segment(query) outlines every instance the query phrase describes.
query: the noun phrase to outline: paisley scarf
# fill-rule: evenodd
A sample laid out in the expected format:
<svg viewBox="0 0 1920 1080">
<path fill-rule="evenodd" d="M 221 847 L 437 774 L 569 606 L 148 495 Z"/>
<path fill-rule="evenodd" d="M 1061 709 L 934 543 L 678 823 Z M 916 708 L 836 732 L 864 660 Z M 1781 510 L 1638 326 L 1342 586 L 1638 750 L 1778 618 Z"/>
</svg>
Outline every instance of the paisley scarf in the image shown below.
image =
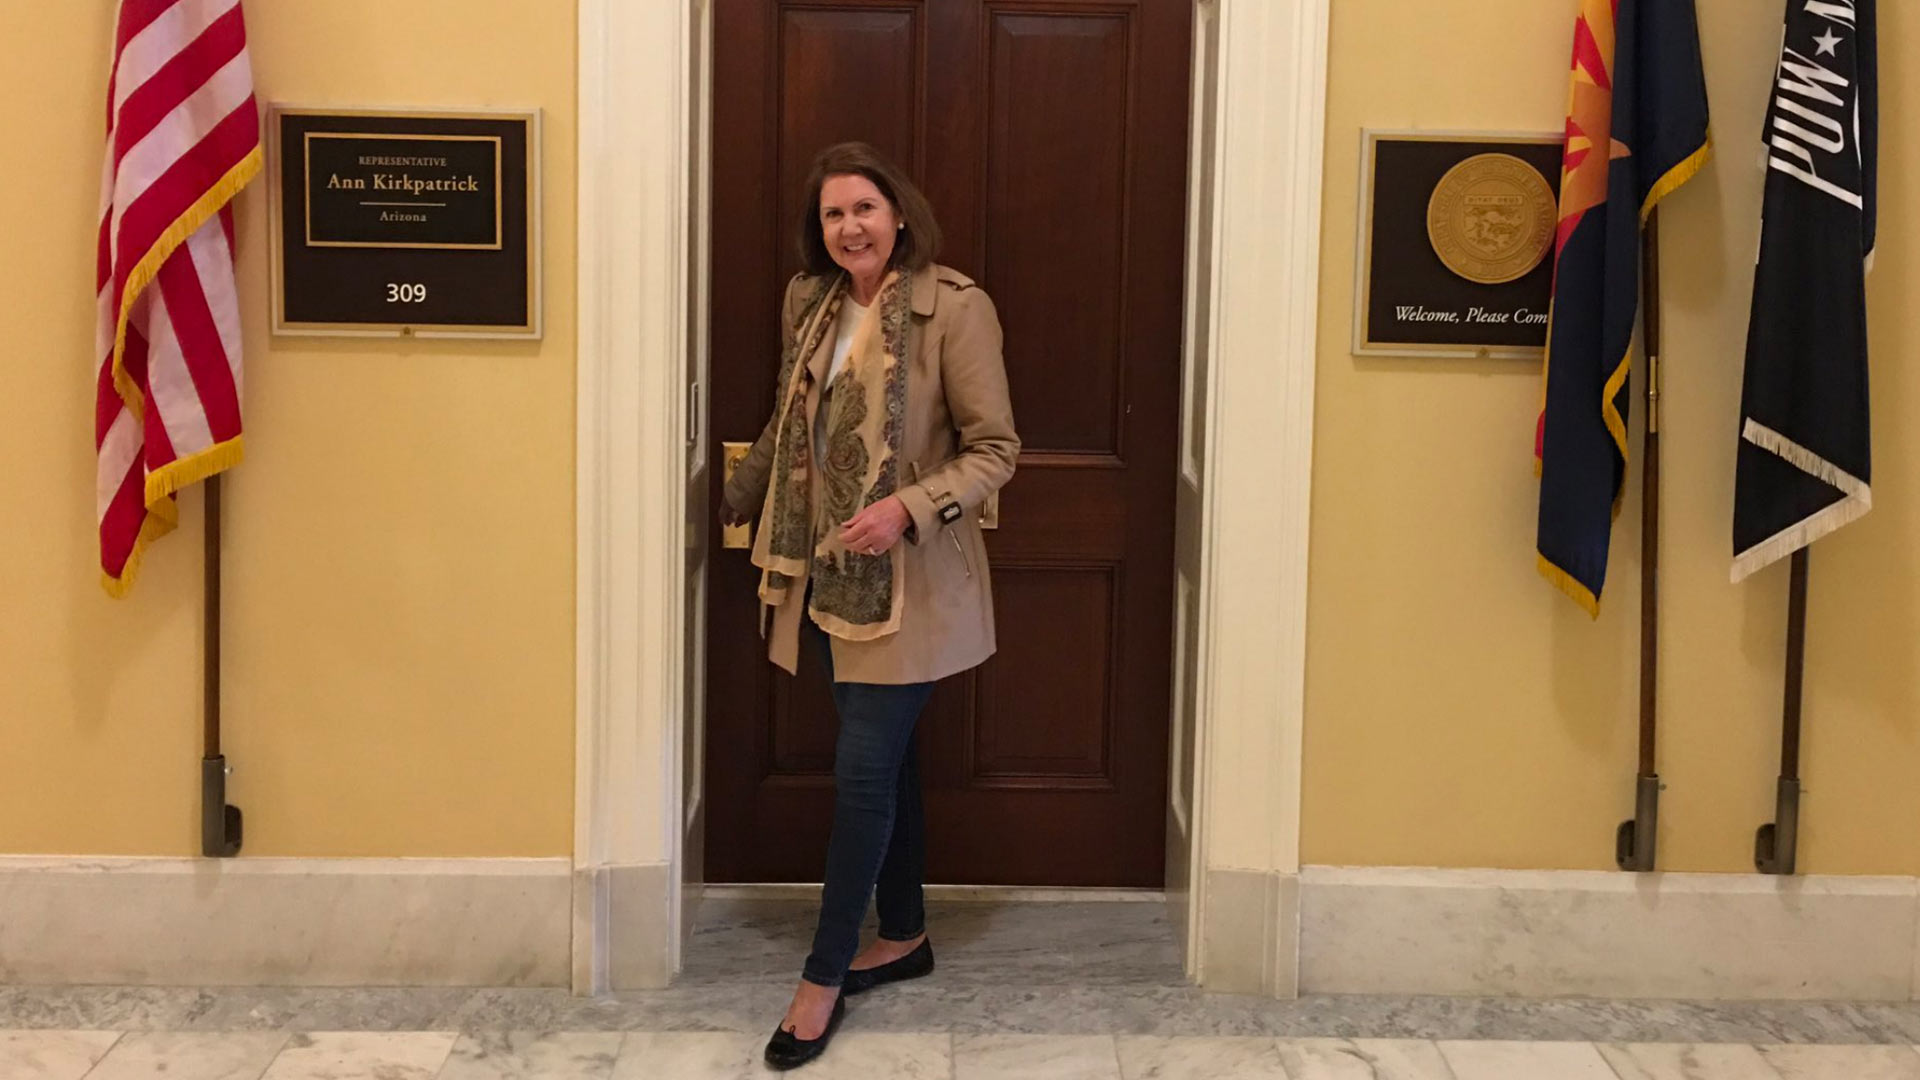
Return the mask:
<svg viewBox="0 0 1920 1080">
<path fill-rule="evenodd" d="M 795 581 L 811 576 L 810 616 L 829 634 L 846 640 L 869 641 L 898 631 L 904 600 L 902 547 L 874 556 L 848 550 L 840 539 L 841 525 L 864 508 L 894 494 L 898 487 L 908 379 L 911 279 L 896 270 L 889 274 L 854 334 L 845 364 L 819 407 L 825 410 L 825 458 L 817 463 L 806 404 L 814 379 L 808 362 L 833 333 L 850 285 L 847 275 L 817 279 L 782 360 L 771 472 L 752 559 L 764 571 L 758 595 L 775 608 L 791 600 Z M 821 472 L 818 485 L 811 473 L 816 463 Z"/>
</svg>

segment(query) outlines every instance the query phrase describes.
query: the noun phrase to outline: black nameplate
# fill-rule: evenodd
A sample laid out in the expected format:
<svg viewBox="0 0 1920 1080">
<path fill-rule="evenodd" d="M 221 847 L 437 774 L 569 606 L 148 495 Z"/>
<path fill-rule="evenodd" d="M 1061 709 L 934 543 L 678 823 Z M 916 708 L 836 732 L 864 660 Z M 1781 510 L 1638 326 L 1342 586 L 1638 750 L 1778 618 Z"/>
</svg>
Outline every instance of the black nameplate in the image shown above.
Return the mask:
<svg viewBox="0 0 1920 1080">
<path fill-rule="evenodd" d="M 534 112 L 421 113 L 278 108 L 269 120 L 275 198 L 274 331 L 281 333 L 349 333 L 539 337 L 539 274 L 537 245 L 538 125 Z"/>
<path fill-rule="evenodd" d="M 1367 133 L 1364 144 L 1359 260 L 1353 349 L 1357 355 L 1541 357 L 1546 341 L 1553 274 L 1553 249 L 1563 148 L 1560 137 Z"/>
</svg>

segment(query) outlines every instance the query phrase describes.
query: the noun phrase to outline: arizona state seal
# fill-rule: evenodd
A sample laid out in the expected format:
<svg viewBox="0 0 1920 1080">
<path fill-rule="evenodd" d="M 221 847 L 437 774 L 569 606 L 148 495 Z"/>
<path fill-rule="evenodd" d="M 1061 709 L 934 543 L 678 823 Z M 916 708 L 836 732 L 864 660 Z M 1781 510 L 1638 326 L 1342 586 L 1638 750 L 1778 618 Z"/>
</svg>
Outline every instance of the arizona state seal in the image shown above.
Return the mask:
<svg viewBox="0 0 1920 1080">
<path fill-rule="evenodd" d="M 1480 284 L 1501 284 L 1519 279 L 1534 270 L 1552 250 L 1557 224 L 1557 206 L 1551 187 L 1537 169 L 1520 158 L 1504 153 L 1485 153 L 1465 159 L 1444 174 L 1431 196 L 1427 213 L 1428 233 L 1435 253 L 1450 270 L 1461 277 Z"/>
</svg>

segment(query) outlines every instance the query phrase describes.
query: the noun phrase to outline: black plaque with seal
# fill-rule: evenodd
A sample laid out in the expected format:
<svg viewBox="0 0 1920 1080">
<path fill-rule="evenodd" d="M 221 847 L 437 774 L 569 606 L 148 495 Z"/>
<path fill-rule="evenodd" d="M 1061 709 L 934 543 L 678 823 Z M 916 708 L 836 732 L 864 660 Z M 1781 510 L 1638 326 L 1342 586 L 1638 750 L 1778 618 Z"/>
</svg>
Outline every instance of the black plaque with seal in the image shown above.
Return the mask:
<svg viewBox="0 0 1920 1080">
<path fill-rule="evenodd" d="M 529 111 L 401 111 L 275 107 L 269 116 L 274 240 L 273 328 L 276 333 L 529 338 L 540 336 L 538 112 Z"/>
<path fill-rule="evenodd" d="M 1353 351 L 1358 355 L 1441 357 L 1460 356 L 1539 359 L 1547 338 L 1563 145 L 1561 136 L 1368 132 L 1364 137 Z"/>
</svg>

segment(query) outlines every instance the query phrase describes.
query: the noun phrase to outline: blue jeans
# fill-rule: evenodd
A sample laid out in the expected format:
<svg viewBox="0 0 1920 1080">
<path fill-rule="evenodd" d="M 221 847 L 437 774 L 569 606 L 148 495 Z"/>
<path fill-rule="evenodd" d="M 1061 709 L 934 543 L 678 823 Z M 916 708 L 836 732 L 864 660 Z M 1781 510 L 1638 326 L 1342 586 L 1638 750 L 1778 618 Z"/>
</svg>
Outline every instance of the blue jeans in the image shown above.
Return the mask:
<svg viewBox="0 0 1920 1080">
<path fill-rule="evenodd" d="M 840 723 L 835 756 L 835 815 L 827 853 L 822 904 L 812 950 L 803 967 L 803 979 L 824 987 L 839 987 L 853 959 L 870 898 L 877 904 L 881 938 L 908 942 L 924 933 L 924 812 L 914 739 L 915 726 L 935 684 L 886 685 L 832 681 L 832 691 Z M 803 613 L 803 634 L 824 657 L 829 680 L 833 675 L 829 637 Z"/>
</svg>

